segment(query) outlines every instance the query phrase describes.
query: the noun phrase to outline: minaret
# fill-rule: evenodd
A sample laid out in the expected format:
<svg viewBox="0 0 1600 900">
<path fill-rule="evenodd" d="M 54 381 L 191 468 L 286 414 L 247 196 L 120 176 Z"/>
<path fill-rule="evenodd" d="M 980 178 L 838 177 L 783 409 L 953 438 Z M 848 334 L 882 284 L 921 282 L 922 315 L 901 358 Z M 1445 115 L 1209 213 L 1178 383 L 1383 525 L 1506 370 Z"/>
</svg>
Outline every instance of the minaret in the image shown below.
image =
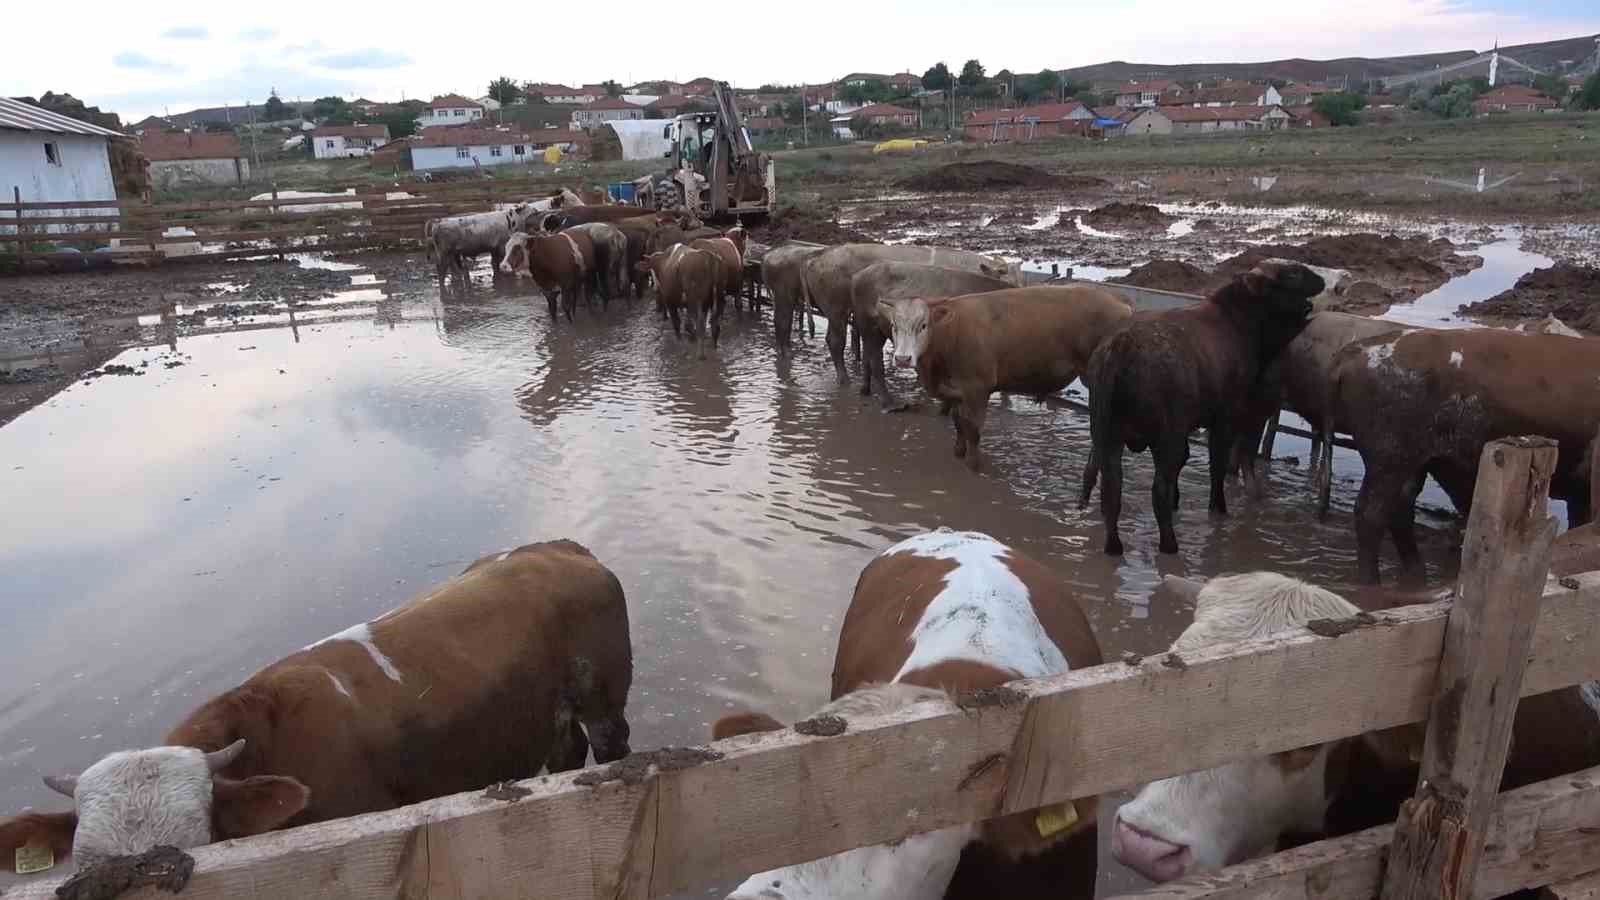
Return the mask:
<svg viewBox="0 0 1600 900">
<path fill-rule="evenodd" d="M 1491 88 L 1496 86 L 1498 65 L 1499 61 L 1498 50 L 1498 41 L 1496 39 L 1492 53 L 1489 72 L 1488 81 Z"/>
</svg>

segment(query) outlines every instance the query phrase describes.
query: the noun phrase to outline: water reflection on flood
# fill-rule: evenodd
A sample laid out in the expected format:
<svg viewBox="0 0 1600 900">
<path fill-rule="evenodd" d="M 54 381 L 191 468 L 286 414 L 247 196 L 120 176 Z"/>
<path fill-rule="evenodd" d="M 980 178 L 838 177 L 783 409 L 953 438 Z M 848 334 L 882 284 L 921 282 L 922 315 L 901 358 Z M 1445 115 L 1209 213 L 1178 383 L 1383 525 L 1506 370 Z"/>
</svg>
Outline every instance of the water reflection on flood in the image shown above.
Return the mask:
<svg viewBox="0 0 1600 900">
<path fill-rule="evenodd" d="M 355 290 L 297 308 L 264 304 L 250 316 L 166 313 L 144 323 L 144 343 L 111 359 L 147 374 L 79 382 L 0 430 L 0 567 L 8 587 L 0 599 L 0 811 L 60 805 L 37 780 L 44 771 L 80 769 L 113 749 L 153 744 L 192 707 L 287 652 L 380 612 L 453 575 L 479 555 L 530 540 L 573 537 L 615 570 L 629 596 L 636 675 L 629 711 L 636 748 L 704 740 L 710 722 L 731 706 L 756 706 L 788 721 L 806 715 L 826 698 L 837 627 L 860 569 L 883 546 L 937 525 L 986 531 L 1048 562 L 1077 589 L 1108 654 L 1158 651 L 1180 632 L 1189 611 L 1149 599 L 1162 573 L 1205 575 L 1267 567 L 1348 589 L 1356 572 L 1349 517 L 1357 473 L 1352 453 L 1341 452 L 1333 517 L 1317 521 L 1301 465 L 1278 463 L 1265 501 L 1235 496 L 1233 518 L 1208 517 L 1203 453 L 1183 474 L 1179 557 L 1157 557 L 1148 456 L 1130 456 L 1123 528 L 1130 552 L 1121 561 L 1103 557 L 1097 512 L 1077 510 L 1074 499 L 1088 442 L 1087 417 L 1058 403 L 997 399 L 984 436 L 988 475 L 974 478 L 950 455 L 951 429 L 929 409 L 891 416 L 836 382 L 818 339 L 783 361 L 774 353 L 769 319 L 729 313 L 721 350 L 702 362 L 643 303 L 553 326 L 540 299 L 476 286 L 464 297 L 395 300 L 364 278 Z M 1432 564 L 1451 566 L 1448 534 L 1425 519 L 1424 551 Z M 1283 435 L 1277 454 L 1307 458 L 1306 442 Z"/>
</svg>

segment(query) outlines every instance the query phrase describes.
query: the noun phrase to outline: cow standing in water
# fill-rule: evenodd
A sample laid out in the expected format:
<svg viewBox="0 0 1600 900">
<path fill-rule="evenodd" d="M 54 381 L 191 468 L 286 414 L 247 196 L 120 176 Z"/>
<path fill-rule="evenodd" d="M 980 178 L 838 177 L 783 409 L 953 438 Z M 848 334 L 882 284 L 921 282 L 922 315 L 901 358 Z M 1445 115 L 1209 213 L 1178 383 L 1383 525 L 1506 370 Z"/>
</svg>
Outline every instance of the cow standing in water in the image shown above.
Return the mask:
<svg viewBox="0 0 1600 900">
<path fill-rule="evenodd" d="M 51 777 L 48 785 L 76 800 L 74 812 L 25 814 L 0 821 L 0 864 L 10 868 L 20 846 L 51 847 L 59 858 L 73 854 L 79 867 L 165 845 L 188 848 L 274 829 L 391 808 L 537 774 L 542 766 L 558 772 L 583 766 L 591 748 L 602 763 L 628 754 L 629 728 L 623 713 L 633 674 L 626 601 L 618 579 L 583 547 L 569 540 L 532 544 L 479 559 L 450 581 L 408 604 L 295 652 L 199 707 L 167 735 L 166 746 L 112 753 L 77 776 Z"/>
<path fill-rule="evenodd" d="M 900 542 L 881 553 L 862 572 L 841 628 L 832 681 L 832 701 L 818 712 L 846 717 L 883 714 L 917 703 L 950 704 L 949 694 L 994 687 L 1012 680 L 1047 676 L 1101 663 L 1101 653 L 1084 614 L 1064 583 L 1040 564 L 984 534 L 941 529 Z M 751 876 L 728 900 L 817 900 L 848 897 L 881 900 L 935 900 L 942 897 L 1048 897 L 1064 900 L 1092 899 L 1096 874 L 1097 798 L 1083 798 L 1045 810 L 1026 812 L 916 835 L 894 844 L 867 847 Z M 720 719 L 712 729 L 715 738 L 783 728 L 768 716 L 746 713 Z"/>
</svg>

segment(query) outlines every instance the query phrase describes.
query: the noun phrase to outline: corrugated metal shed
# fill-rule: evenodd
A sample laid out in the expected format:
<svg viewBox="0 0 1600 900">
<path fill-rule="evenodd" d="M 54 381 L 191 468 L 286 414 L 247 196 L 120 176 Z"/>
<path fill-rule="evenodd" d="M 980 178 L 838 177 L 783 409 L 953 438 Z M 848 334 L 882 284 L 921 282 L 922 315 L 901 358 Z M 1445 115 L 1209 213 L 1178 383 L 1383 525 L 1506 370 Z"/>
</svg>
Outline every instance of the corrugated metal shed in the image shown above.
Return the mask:
<svg viewBox="0 0 1600 900">
<path fill-rule="evenodd" d="M 112 137 L 122 137 L 122 133 L 81 121 L 10 98 L 0 96 L 0 129 L 103 136 Z"/>
</svg>

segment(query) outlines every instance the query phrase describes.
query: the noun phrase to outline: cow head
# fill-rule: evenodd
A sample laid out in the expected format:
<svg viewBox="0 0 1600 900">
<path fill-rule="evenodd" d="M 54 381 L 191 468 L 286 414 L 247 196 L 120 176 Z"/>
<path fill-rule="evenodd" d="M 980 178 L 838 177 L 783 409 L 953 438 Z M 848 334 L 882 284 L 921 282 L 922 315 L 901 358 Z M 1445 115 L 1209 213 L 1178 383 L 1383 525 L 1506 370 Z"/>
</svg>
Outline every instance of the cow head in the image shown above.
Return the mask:
<svg viewBox="0 0 1600 900">
<path fill-rule="evenodd" d="M 872 885 L 874 897 L 927 898 L 943 896 L 966 844 L 978 835 L 978 825 L 966 824 L 910 837 L 894 843 L 864 847 L 803 863 L 752 875 L 736 888 L 726 900 L 822 900 L 861 895 L 863 885 Z M 817 713 L 845 716 L 880 715 L 921 702 L 950 702 L 943 691 L 905 684 L 866 685 L 826 705 Z M 743 734 L 779 730 L 783 727 L 770 717 L 759 713 L 743 713 L 721 719 L 712 727 L 715 739 Z"/>
<path fill-rule="evenodd" d="M 516 231 L 524 229 L 529 219 L 536 211 L 532 205 L 525 203 L 517 205 L 506 211 L 506 222 L 508 231 Z"/>
<path fill-rule="evenodd" d="M 724 232 L 724 235 L 734 244 L 742 260 L 746 252 L 746 230 L 741 226 L 737 225 Z"/>
<path fill-rule="evenodd" d="M 277 776 L 256 776 L 237 781 L 217 774 L 243 752 L 246 742 L 241 739 L 218 751 L 206 752 L 190 747 L 163 747 L 110 754 L 77 776 L 49 776 L 44 783 L 75 800 L 74 813 L 26 814 L 0 822 L 0 863 L 10 872 L 18 847 L 50 847 L 58 857 L 73 855 L 79 868 L 86 868 L 111 857 L 142 853 L 162 844 L 184 849 L 273 830 L 307 808 L 310 791 L 296 779 Z"/>
<path fill-rule="evenodd" d="M 890 337 L 894 347 L 895 366 L 913 369 L 927 350 L 931 328 L 945 319 L 948 314 L 948 305 L 917 298 L 878 301 L 877 311 L 880 317 L 889 324 Z"/>
<path fill-rule="evenodd" d="M 548 212 L 538 218 L 538 226 L 534 231 L 549 232 L 557 232 L 565 225 L 566 213 L 562 212 Z"/>
<path fill-rule="evenodd" d="M 1241 275 L 1212 295 L 1216 301 L 1259 323 L 1261 338 L 1269 360 L 1305 328 L 1313 308 L 1311 299 L 1324 291 L 1325 283 L 1319 275 L 1305 266 L 1291 263 L 1263 262 Z"/>
<path fill-rule="evenodd" d="M 527 233 L 518 231 L 511 234 L 506 242 L 500 265 L 500 272 L 507 274 L 515 274 L 518 278 L 531 277 L 531 272 L 529 244 L 530 237 Z"/>
<path fill-rule="evenodd" d="M 1145 784 L 1134 799 L 1118 810 L 1112 845 L 1113 857 L 1153 881 L 1164 882 L 1196 872 L 1215 869 L 1273 851 L 1284 834 L 1322 832 L 1334 782 L 1330 778 L 1330 759 L 1344 748 L 1339 742 L 1285 751 Z M 1172 646 L 1179 652 L 1216 644 L 1262 639 L 1301 627 L 1316 618 L 1346 618 L 1359 610 L 1336 594 L 1274 573 L 1260 572 L 1211 579 L 1204 584 L 1168 577 L 1167 588 L 1196 602 L 1194 621 Z"/>
</svg>

